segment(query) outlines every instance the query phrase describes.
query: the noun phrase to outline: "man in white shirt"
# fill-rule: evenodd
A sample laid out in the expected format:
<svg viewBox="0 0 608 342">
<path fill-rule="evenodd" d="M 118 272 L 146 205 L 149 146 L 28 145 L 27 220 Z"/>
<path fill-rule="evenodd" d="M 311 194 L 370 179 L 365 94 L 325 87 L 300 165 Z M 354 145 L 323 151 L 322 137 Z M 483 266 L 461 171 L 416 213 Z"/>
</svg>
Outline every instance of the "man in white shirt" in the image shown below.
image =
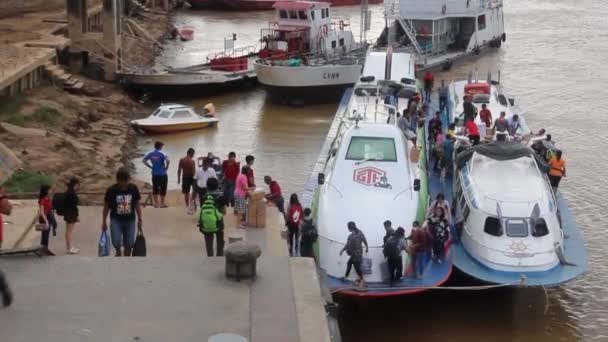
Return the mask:
<svg viewBox="0 0 608 342">
<path fill-rule="evenodd" d="M 202 167 L 197 170 L 194 176 L 194 180 L 196 181 L 196 185 L 197 191 L 199 195 L 199 203 L 203 204 L 207 189 L 207 180 L 210 178 L 217 178 L 215 170 L 209 166 L 209 160 L 204 158 Z"/>
</svg>

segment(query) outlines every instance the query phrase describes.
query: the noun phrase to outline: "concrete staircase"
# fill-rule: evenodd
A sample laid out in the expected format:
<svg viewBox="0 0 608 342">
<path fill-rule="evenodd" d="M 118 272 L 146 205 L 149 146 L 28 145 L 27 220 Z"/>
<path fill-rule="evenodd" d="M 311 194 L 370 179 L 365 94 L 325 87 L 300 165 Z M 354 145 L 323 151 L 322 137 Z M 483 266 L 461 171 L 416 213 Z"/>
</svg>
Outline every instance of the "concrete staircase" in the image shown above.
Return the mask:
<svg viewBox="0 0 608 342">
<path fill-rule="evenodd" d="M 53 84 L 71 93 L 81 93 L 84 87 L 84 81 L 69 73 L 62 67 L 58 65 L 49 62 L 44 65 L 44 69 L 47 75 Z"/>
</svg>

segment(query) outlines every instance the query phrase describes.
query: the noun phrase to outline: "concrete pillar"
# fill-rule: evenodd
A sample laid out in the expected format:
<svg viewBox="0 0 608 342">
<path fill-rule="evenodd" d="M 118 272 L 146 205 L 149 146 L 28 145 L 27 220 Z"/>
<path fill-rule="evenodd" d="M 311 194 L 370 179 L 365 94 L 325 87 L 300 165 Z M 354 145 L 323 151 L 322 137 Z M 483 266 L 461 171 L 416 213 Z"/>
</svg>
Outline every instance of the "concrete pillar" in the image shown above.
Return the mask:
<svg viewBox="0 0 608 342">
<path fill-rule="evenodd" d="M 88 24 L 87 23 L 87 0 L 67 0 L 66 7 L 67 7 L 68 29 L 70 39 L 77 40 L 83 36 L 87 31 Z"/>
<path fill-rule="evenodd" d="M 111 81 L 115 79 L 117 71 L 120 65 L 120 60 L 122 55 L 121 50 L 121 28 L 122 7 L 122 0 L 103 0 L 103 45 L 108 51 L 104 51 L 104 68 L 105 78 L 107 81 Z"/>
</svg>

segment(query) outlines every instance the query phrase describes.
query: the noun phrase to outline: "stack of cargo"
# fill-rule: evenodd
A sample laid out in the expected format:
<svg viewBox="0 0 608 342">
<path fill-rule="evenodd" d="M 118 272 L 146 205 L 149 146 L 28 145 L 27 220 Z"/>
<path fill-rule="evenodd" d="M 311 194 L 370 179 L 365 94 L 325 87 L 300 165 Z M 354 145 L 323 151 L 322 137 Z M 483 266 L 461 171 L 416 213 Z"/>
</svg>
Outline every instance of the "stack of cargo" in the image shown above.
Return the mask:
<svg viewBox="0 0 608 342">
<path fill-rule="evenodd" d="M 263 189 L 258 188 L 249 192 L 249 199 L 247 215 L 247 226 L 261 228 L 265 227 L 266 221 L 266 208 L 265 193 Z"/>
</svg>

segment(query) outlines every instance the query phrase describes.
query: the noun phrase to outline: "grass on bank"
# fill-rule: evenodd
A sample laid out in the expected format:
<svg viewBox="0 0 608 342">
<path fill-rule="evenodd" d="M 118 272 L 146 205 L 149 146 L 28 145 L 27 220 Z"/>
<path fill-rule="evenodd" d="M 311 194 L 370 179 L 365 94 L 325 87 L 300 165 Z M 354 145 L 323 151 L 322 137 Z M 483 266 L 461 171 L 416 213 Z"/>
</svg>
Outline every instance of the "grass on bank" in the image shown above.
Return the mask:
<svg viewBox="0 0 608 342">
<path fill-rule="evenodd" d="M 54 178 L 50 176 L 38 173 L 38 172 L 27 170 L 17 170 L 8 181 L 4 183 L 3 186 L 7 192 L 12 193 L 38 192 L 41 185 L 46 184 L 52 185 L 54 182 Z"/>
<path fill-rule="evenodd" d="M 31 115 L 22 115 L 21 110 L 26 101 L 24 95 L 17 95 L 10 97 L 0 97 L 0 121 L 4 121 L 15 125 L 22 126 L 29 121 L 39 122 L 45 124 L 51 124 L 56 122 L 61 115 L 61 113 L 56 109 L 44 106 L 38 107 Z"/>
</svg>

